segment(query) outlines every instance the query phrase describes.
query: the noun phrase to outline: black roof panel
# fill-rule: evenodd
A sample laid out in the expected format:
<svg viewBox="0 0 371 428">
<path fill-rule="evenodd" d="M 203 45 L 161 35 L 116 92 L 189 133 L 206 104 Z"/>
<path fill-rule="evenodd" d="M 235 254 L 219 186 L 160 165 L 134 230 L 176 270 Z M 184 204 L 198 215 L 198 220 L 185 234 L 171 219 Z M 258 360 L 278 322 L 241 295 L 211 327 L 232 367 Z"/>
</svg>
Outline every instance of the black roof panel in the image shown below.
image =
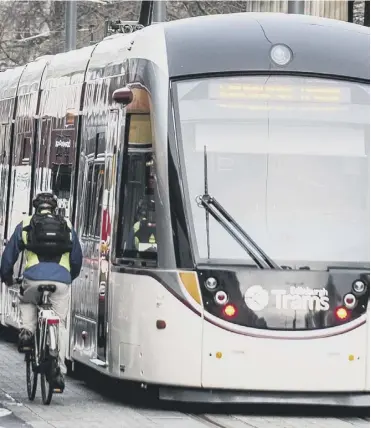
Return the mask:
<svg viewBox="0 0 371 428">
<path fill-rule="evenodd" d="M 370 33 L 369 28 L 334 20 L 302 15 L 292 15 L 276 13 L 238 13 L 240 14 L 217 15 L 185 19 L 164 24 L 170 77 L 175 77 L 222 72 L 282 70 L 289 72 L 306 72 L 341 76 L 369 80 L 370 72 Z M 270 50 L 273 44 L 287 44 L 294 53 L 293 60 L 285 67 L 276 66 L 270 59 Z"/>
</svg>

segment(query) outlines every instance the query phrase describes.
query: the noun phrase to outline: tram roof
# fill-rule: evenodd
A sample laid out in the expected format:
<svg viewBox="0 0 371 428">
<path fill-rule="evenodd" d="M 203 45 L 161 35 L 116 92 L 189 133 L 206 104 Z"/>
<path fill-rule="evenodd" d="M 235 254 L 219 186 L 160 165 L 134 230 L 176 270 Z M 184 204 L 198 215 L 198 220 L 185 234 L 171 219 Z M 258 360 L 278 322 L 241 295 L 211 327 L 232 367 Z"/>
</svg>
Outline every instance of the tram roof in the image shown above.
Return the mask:
<svg viewBox="0 0 371 428">
<path fill-rule="evenodd" d="M 48 63 L 52 60 L 53 56 L 50 55 L 38 58 L 34 61 L 27 64 L 22 74 L 19 82 L 18 95 L 24 95 L 33 92 L 37 92 L 40 88 L 41 80 L 44 70 Z"/>
<path fill-rule="evenodd" d="M 0 99 L 15 96 L 19 82 L 19 93 L 26 93 L 38 89 L 39 85 L 44 89 L 72 84 L 81 84 L 86 76 L 87 80 L 123 73 L 123 61 L 127 58 L 143 58 L 155 62 L 168 72 L 170 78 L 189 77 L 214 73 L 236 73 L 276 71 L 310 73 L 349 77 L 370 80 L 370 28 L 340 21 L 305 15 L 293 15 L 278 13 L 247 13 L 214 15 L 183 19 L 161 24 L 152 25 L 132 34 L 119 35 L 107 38 L 96 45 L 52 56 L 46 56 L 27 65 L 0 73 Z M 273 44 L 284 44 L 290 47 L 293 52 L 293 59 L 286 67 L 279 67 L 270 60 L 270 51 Z M 133 51 L 127 50 L 132 40 L 136 40 Z M 41 83 L 40 81 L 45 64 L 46 68 Z"/>
<path fill-rule="evenodd" d="M 369 28 L 341 21 L 305 15 L 295 15 L 279 13 L 237 13 L 239 14 L 212 15 L 169 22 L 164 25 L 169 72 L 170 77 L 177 77 L 211 73 L 274 71 L 297 72 L 306 72 L 370 80 L 370 33 Z M 273 44 L 284 44 L 290 47 L 293 53 L 293 60 L 285 67 L 276 66 L 270 59 L 270 51 Z"/>
<path fill-rule="evenodd" d="M 42 89 L 48 89 L 70 85 L 83 84 L 87 65 L 95 47 L 94 45 L 58 54 L 52 57 L 47 66 L 41 85 Z"/>
<path fill-rule="evenodd" d="M 15 97 L 17 92 L 18 84 L 23 72 L 27 65 L 22 65 L 24 66 L 19 66 L 12 69 L 5 70 L 5 71 L 0 73 L 0 98 L 1 100 Z"/>
</svg>

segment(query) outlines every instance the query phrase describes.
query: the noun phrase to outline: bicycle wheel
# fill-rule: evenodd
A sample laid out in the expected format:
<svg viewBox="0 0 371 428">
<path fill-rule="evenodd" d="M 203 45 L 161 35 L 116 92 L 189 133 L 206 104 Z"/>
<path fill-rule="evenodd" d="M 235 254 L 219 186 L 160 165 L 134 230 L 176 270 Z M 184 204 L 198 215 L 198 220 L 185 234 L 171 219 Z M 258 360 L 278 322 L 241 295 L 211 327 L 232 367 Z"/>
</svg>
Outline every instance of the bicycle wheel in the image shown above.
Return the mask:
<svg viewBox="0 0 371 428">
<path fill-rule="evenodd" d="M 36 368 L 35 357 L 34 350 L 31 352 L 27 353 L 25 357 L 26 363 L 26 371 L 27 389 L 28 397 L 30 401 L 33 401 L 35 397 L 37 388 L 38 374 Z"/>
<path fill-rule="evenodd" d="M 50 358 L 48 362 L 47 361 L 47 366 L 46 371 L 42 373 L 40 379 L 41 383 L 41 387 L 42 399 L 44 405 L 49 405 L 51 401 L 53 395 L 54 389 L 53 385 L 57 366 L 57 362 L 54 358 Z"/>
<path fill-rule="evenodd" d="M 46 345 L 42 353 L 41 363 L 42 369 L 40 378 L 41 386 L 41 390 L 42 400 L 44 405 L 49 405 L 51 401 L 53 395 L 54 389 L 54 379 L 55 381 L 58 365 L 58 361 L 56 357 L 50 355 L 49 351 L 49 347 L 50 346 Z M 47 343 L 54 341 L 54 337 L 51 338 L 49 335 L 54 334 L 54 330 L 52 328 L 52 332 L 48 327 L 46 331 L 47 337 Z"/>
</svg>

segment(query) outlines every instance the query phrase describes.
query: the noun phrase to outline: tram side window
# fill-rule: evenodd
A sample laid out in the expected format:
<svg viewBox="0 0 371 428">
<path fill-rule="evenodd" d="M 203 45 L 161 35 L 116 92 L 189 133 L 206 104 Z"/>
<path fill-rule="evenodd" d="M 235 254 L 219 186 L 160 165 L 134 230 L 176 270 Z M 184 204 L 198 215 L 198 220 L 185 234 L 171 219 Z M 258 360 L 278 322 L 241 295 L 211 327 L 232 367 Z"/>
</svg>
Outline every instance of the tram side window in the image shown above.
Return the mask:
<svg viewBox="0 0 371 428">
<path fill-rule="evenodd" d="M 94 195 L 92 203 L 92 211 L 94 215 L 92 223 L 91 235 L 96 237 L 100 237 L 100 231 L 102 212 L 103 195 L 104 185 L 104 165 L 95 165 L 95 171 L 94 178 L 95 176 L 94 187 Z"/>
<path fill-rule="evenodd" d="M 156 213 L 154 188 L 155 182 L 155 163 L 152 148 L 152 134 L 149 114 L 131 114 L 129 120 L 129 130 L 128 151 L 124 162 L 125 168 L 121 190 L 120 220 L 118 234 L 118 256 L 124 258 L 137 258 L 146 260 L 157 261 Z"/>
<path fill-rule="evenodd" d="M 27 137 L 23 139 L 22 150 L 21 157 L 22 165 L 29 165 L 30 163 L 31 144 L 31 138 Z"/>
<path fill-rule="evenodd" d="M 72 170 L 72 166 L 70 165 L 57 164 L 53 164 L 52 169 L 52 187 L 53 191 L 59 199 L 68 199 L 70 194 L 71 182 Z"/>
<path fill-rule="evenodd" d="M 91 204 L 92 188 L 93 168 L 93 164 L 90 164 L 88 170 L 88 177 L 86 187 L 85 199 L 84 220 L 83 235 L 87 236 L 89 234 L 89 230 L 91 213 Z"/>
</svg>

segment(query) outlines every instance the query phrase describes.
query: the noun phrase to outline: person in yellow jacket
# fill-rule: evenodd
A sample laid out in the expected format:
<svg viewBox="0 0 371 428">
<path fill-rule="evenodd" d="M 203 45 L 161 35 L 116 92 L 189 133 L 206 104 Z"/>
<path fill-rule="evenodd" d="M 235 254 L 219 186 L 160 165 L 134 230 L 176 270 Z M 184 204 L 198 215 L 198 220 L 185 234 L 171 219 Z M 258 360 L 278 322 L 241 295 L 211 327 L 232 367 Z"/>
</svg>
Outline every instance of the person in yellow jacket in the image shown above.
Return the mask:
<svg viewBox="0 0 371 428">
<path fill-rule="evenodd" d="M 145 201 L 141 200 L 139 204 L 139 220 L 134 224 L 129 238 L 129 242 L 131 242 L 131 248 L 132 248 L 138 251 L 157 251 L 156 228 L 156 224 L 153 218 L 155 214 L 155 205 L 153 200 Z"/>
<path fill-rule="evenodd" d="M 82 266 L 82 251 L 79 240 L 70 222 L 56 214 L 57 205 L 57 199 L 52 193 L 39 193 L 33 201 L 35 214 L 26 218 L 16 226 L 15 230 L 7 244 L 2 256 L 0 272 L 2 282 L 9 286 L 13 284 L 13 268 L 21 252 L 25 250 L 26 264 L 23 274 L 22 293 L 19 297 L 22 326 L 19 337 L 19 349 L 21 353 L 23 347 L 32 345 L 37 322 L 37 310 L 36 306 L 40 298 L 40 294 L 37 289 L 40 284 L 56 284 L 56 290 L 50 297 L 53 308 L 60 319 L 60 372 L 58 377 L 57 386 L 63 391 L 64 383 L 63 376 L 66 372 L 65 360 L 66 342 L 66 319 L 68 311 L 70 294 L 70 288 L 72 281 L 78 277 Z"/>
</svg>

